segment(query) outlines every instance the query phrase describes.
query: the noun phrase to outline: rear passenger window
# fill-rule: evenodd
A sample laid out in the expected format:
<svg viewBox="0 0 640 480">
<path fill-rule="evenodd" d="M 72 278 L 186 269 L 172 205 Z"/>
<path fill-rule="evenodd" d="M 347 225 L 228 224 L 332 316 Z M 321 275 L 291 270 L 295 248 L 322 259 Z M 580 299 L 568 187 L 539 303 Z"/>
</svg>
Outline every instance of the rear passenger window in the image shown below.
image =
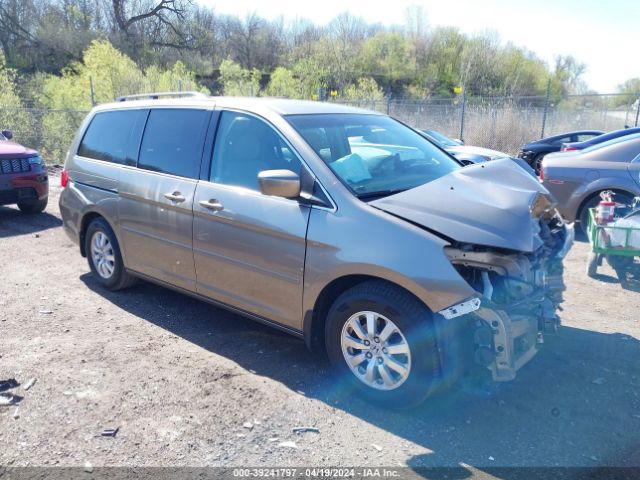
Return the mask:
<svg viewBox="0 0 640 480">
<path fill-rule="evenodd" d="M 137 145 L 139 139 L 141 124 L 138 120 L 147 113 L 143 110 L 122 110 L 97 113 L 92 120 L 82 140 L 77 153 L 81 156 L 94 159 L 121 164 L 135 164 L 135 160 L 131 157 L 133 142 Z"/>
<path fill-rule="evenodd" d="M 149 170 L 195 179 L 199 177 L 199 171 L 207 122 L 211 112 L 206 110 L 186 109 L 153 109 L 150 113 L 144 133 L 139 156 L 138 167 Z"/>
</svg>

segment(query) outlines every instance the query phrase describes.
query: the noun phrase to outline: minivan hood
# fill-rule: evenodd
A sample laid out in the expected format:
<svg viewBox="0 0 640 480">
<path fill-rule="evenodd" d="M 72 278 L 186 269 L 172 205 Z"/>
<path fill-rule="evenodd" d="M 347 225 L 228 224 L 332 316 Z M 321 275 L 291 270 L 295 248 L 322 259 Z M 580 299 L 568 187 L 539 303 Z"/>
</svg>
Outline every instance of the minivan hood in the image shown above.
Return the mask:
<svg viewBox="0 0 640 480">
<path fill-rule="evenodd" d="M 526 252 L 534 251 L 543 243 L 539 236 L 539 222 L 534 220 L 533 210 L 537 211 L 541 205 L 551 207 L 556 203 L 550 194 L 538 181 L 508 158 L 465 167 L 424 185 L 370 202 L 375 207 L 459 242 L 503 248 Z"/>
</svg>

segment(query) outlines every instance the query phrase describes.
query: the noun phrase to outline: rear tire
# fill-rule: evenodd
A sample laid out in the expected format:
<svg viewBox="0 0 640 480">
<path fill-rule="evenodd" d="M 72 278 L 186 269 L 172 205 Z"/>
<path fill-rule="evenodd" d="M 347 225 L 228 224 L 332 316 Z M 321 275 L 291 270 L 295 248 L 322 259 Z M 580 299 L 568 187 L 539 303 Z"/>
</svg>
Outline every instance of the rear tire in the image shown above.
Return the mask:
<svg viewBox="0 0 640 480">
<path fill-rule="evenodd" d="M 46 208 L 48 203 L 48 196 L 42 200 L 38 200 L 26 202 L 21 202 L 17 204 L 22 213 L 29 214 L 35 214 L 43 212 Z"/>
<path fill-rule="evenodd" d="M 108 290 L 114 291 L 126 288 L 130 286 L 136 282 L 136 278 L 128 273 L 125 269 L 117 239 L 109 224 L 102 218 L 93 219 L 87 228 L 85 236 L 85 249 L 89 266 L 97 281 L 100 285 Z"/>
<path fill-rule="evenodd" d="M 368 281 L 346 291 L 334 302 L 328 314 L 325 332 L 326 347 L 329 359 L 349 392 L 354 391 L 371 401 L 392 408 L 408 408 L 422 403 L 436 387 L 439 378 L 440 365 L 431 312 L 417 299 L 401 288 L 383 281 Z"/>
</svg>

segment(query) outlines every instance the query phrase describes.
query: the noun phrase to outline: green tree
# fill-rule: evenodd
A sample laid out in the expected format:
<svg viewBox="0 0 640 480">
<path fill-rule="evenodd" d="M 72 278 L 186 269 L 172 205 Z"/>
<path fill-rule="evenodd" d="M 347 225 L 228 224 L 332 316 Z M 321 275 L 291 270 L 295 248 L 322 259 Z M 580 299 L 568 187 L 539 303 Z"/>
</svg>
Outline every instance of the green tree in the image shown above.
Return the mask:
<svg viewBox="0 0 640 480">
<path fill-rule="evenodd" d="M 220 81 L 223 86 L 223 91 L 224 95 L 235 96 L 258 96 L 260 89 L 260 72 L 256 69 L 251 70 L 242 68 L 239 64 L 230 59 L 226 59 L 220 63 Z"/>
<path fill-rule="evenodd" d="M 270 81 L 265 90 L 266 95 L 275 97 L 298 98 L 302 98 L 302 89 L 299 81 L 294 76 L 292 71 L 283 67 L 278 67 L 272 72 Z"/>
<path fill-rule="evenodd" d="M 365 74 L 378 76 L 397 88 L 402 81 L 407 82 L 413 79 L 413 59 L 410 55 L 410 47 L 407 41 L 403 38 L 401 34 L 394 32 L 380 32 L 373 37 L 367 40 L 363 46 L 361 58 L 362 70 Z"/>
<path fill-rule="evenodd" d="M 0 85 L 3 85 L 0 89 L 0 130 L 8 129 L 12 130 L 16 139 L 27 145 L 37 145 L 37 137 L 32 126 L 34 122 L 33 114 L 25 110 L 16 86 L 17 71 L 7 67 L 4 55 L 0 52 Z"/>
<path fill-rule="evenodd" d="M 210 93 L 207 89 L 198 84 L 195 77 L 195 73 L 187 69 L 184 63 L 178 60 L 170 69 L 164 70 L 154 65 L 145 70 L 144 75 L 144 91 L 149 92 L 176 91 L 199 91 L 203 93 Z"/>
<path fill-rule="evenodd" d="M 384 98 L 384 93 L 373 78 L 369 77 L 362 77 L 357 80 L 357 82 L 346 87 L 342 93 L 342 97 L 347 100 L 366 100 L 379 101 Z"/>
</svg>

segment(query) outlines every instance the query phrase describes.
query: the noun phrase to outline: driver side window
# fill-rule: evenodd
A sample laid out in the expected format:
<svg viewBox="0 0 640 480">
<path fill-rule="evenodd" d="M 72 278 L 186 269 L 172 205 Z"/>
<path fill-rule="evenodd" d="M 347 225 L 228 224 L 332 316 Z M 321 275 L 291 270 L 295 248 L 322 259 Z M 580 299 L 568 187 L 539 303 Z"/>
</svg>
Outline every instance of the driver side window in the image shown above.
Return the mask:
<svg viewBox="0 0 640 480">
<path fill-rule="evenodd" d="M 274 128 L 262 120 L 252 116 L 238 112 L 224 111 L 221 116 L 216 136 L 210 178 L 211 182 L 227 185 L 239 186 L 253 190 L 260 191 L 257 178 L 260 171 L 282 169 L 289 170 L 299 175 L 301 167 L 300 160 Z"/>
</svg>

